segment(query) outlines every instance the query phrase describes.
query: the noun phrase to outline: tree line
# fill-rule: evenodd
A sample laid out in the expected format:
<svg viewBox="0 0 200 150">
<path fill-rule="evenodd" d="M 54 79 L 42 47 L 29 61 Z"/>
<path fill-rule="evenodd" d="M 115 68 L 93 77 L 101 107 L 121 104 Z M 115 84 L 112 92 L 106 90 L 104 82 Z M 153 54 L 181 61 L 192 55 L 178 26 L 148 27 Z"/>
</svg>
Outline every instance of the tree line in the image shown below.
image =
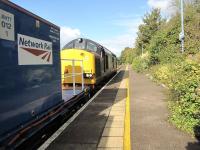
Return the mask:
<svg viewBox="0 0 200 150">
<path fill-rule="evenodd" d="M 200 127 L 200 0 L 184 0 L 184 18 L 185 40 L 184 46 L 185 52 L 181 54 L 181 43 L 179 39 L 179 35 L 181 31 L 181 21 L 180 12 L 178 11 L 169 18 L 163 18 L 159 9 L 152 9 L 152 11 L 144 15 L 143 22 L 139 27 L 134 48 L 126 47 L 122 52 L 120 58 L 121 63 L 126 63 L 131 64 L 134 70 L 138 72 L 144 72 L 152 75 L 155 81 L 166 85 L 170 89 L 169 100 L 169 110 L 171 111 L 169 119 L 171 122 L 179 128 L 189 133 L 196 135 L 200 135 L 197 131 Z M 179 3 L 174 0 L 174 5 L 179 9 Z"/>
</svg>

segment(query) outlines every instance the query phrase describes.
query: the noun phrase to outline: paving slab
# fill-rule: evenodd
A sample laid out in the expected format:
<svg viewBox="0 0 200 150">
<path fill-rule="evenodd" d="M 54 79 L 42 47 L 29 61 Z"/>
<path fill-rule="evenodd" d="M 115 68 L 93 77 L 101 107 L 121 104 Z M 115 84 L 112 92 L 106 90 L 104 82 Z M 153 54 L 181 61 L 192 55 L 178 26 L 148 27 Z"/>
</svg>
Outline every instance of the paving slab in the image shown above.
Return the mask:
<svg viewBox="0 0 200 150">
<path fill-rule="evenodd" d="M 125 112 L 125 108 L 121 107 L 113 106 L 111 109 L 111 111 L 118 111 Z"/>
<path fill-rule="evenodd" d="M 112 121 L 108 120 L 106 123 L 105 127 L 107 128 L 111 127 L 116 128 L 124 128 L 124 121 L 115 121 L 117 120 Z"/>
<path fill-rule="evenodd" d="M 125 106 L 125 102 L 120 101 L 120 102 L 115 101 L 113 105 L 113 107 L 118 107 L 118 106 L 122 108 L 125 108 L 120 106 Z"/>
<path fill-rule="evenodd" d="M 60 143 L 57 145 L 52 145 L 48 148 L 54 150 L 96 150 L 96 144 L 67 144 L 63 143 L 65 144 Z"/>
<path fill-rule="evenodd" d="M 123 148 L 123 137 L 102 137 L 100 140 L 99 145 L 98 143 L 98 148 L 106 148 L 104 147 L 109 148 Z"/>
<path fill-rule="evenodd" d="M 115 137 L 113 136 L 118 137 L 123 137 L 124 133 L 124 128 L 114 128 L 113 126 L 109 128 L 108 127 L 104 128 L 104 130 L 102 136 L 107 137 L 105 136 L 110 137 Z"/>
<path fill-rule="evenodd" d="M 108 121 L 124 121 L 124 116 L 109 116 L 108 119 Z"/>
<path fill-rule="evenodd" d="M 123 148 L 99 148 L 96 150 L 123 150 Z"/>
<path fill-rule="evenodd" d="M 108 115 L 113 116 L 124 116 L 125 115 L 125 111 L 120 111 L 116 110 L 118 111 L 114 110 L 111 109 L 110 114 Z"/>
</svg>

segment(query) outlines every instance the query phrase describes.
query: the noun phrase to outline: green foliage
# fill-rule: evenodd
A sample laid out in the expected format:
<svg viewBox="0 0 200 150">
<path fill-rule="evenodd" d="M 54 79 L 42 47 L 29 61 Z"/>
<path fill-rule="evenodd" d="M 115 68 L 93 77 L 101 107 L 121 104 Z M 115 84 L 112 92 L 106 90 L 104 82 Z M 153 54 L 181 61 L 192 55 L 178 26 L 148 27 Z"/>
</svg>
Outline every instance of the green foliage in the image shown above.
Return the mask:
<svg viewBox="0 0 200 150">
<path fill-rule="evenodd" d="M 133 59 L 132 66 L 134 70 L 138 72 L 142 72 L 147 69 L 148 69 L 149 65 L 149 61 L 148 57 L 143 57 L 139 56 L 137 57 L 136 57 Z"/>
<path fill-rule="evenodd" d="M 137 58 L 140 54 L 141 56 L 142 46 L 144 49 L 144 51 L 147 51 L 147 47 L 148 47 L 150 42 L 152 38 L 160 28 L 161 26 L 165 21 L 165 20 L 161 18 L 160 10 L 158 9 L 153 9 L 150 13 L 146 14 L 143 20 L 144 23 L 139 26 L 139 30 L 138 35 L 136 42 L 136 48 L 131 48 L 127 47 L 122 51 L 120 59 L 122 63 L 130 63 L 130 65 L 136 56 Z M 137 60 L 138 59 L 134 60 L 137 61 Z"/>
<path fill-rule="evenodd" d="M 135 50 L 136 49 L 127 47 L 121 52 L 121 56 L 120 59 L 121 63 L 127 63 L 131 64 L 133 60 L 133 59 L 135 56 L 134 52 L 135 54 Z"/>
<path fill-rule="evenodd" d="M 166 64 L 164 65 L 158 65 L 152 68 L 151 69 L 151 73 L 152 71 L 153 78 L 162 83 L 168 86 L 168 87 L 172 87 L 173 82 L 172 84 L 172 82 L 173 70 L 171 65 L 170 64 Z"/>
<path fill-rule="evenodd" d="M 182 130 L 192 134 L 194 135 L 195 133 L 194 134 L 194 130 L 193 128 L 198 125 L 199 125 L 199 119 L 197 119 L 193 117 L 190 116 L 192 115 L 183 115 L 185 108 L 183 105 L 177 102 L 170 101 L 169 104 L 169 108 L 171 113 L 170 120 L 176 127 Z"/>
<path fill-rule="evenodd" d="M 145 15 L 143 21 L 144 23 L 139 26 L 139 30 L 138 35 L 136 42 L 136 47 L 133 53 L 128 53 L 133 55 L 132 56 L 126 55 L 126 58 L 131 57 L 133 69 L 134 69 L 138 72 L 142 72 L 147 70 L 151 70 L 153 77 L 159 82 L 163 83 L 169 87 L 171 96 L 169 106 L 171 113 L 170 117 L 170 121 L 177 126 L 177 127 L 190 133 L 193 133 L 196 126 L 200 126 L 200 51 L 200 9 L 200 0 L 191 0 L 185 4 L 185 15 L 184 25 L 185 29 L 185 44 L 184 46 L 185 50 L 184 54 L 180 53 L 180 47 L 179 34 L 181 30 L 180 23 L 180 14 L 178 13 L 167 21 L 166 21 L 160 17 L 160 10 L 154 10 L 149 14 Z M 141 51 L 143 45 L 143 47 L 145 52 L 148 52 L 148 57 L 141 56 Z"/>
<path fill-rule="evenodd" d="M 178 38 L 181 30 L 180 27 L 180 14 L 178 14 L 173 17 L 167 22 L 161 25 L 159 30 L 155 34 L 151 40 L 150 39 L 149 45 L 147 48 L 150 52 L 150 64 L 155 65 L 155 64 L 164 63 L 168 63 L 174 61 L 174 59 L 179 60 L 183 59 L 183 56 L 181 56 L 180 51 L 180 42 Z M 199 28 L 200 24 L 200 6 L 191 4 L 187 4 L 185 10 L 185 50 L 186 54 L 185 52 L 186 57 L 189 54 L 193 54 L 193 55 L 200 51 L 200 41 L 199 43 L 200 37 L 200 32 Z"/>
<path fill-rule="evenodd" d="M 138 36 L 136 42 L 136 48 L 138 53 L 142 48 L 142 46 L 145 50 L 147 46 L 148 48 L 148 46 L 150 42 L 150 41 L 156 32 L 159 30 L 160 26 L 164 21 L 161 17 L 160 10 L 158 9 L 153 9 L 150 13 L 146 14 L 143 19 L 143 24 L 140 25 L 139 28 Z"/>
<path fill-rule="evenodd" d="M 200 37 L 200 5 L 200 1 L 196 2 L 194 3 L 196 4 L 191 5 L 191 4 L 186 5 L 185 12 L 185 37 L 186 35 L 185 41 L 185 45 L 186 53 L 189 54 L 195 54 L 200 51 L 200 41 L 199 43 Z"/>
<path fill-rule="evenodd" d="M 200 125 L 200 64 L 196 62 L 190 60 L 186 60 L 181 63 L 175 64 L 169 64 L 157 66 L 157 67 L 153 72 L 153 74 L 154 78 L 163 83 L 169 87 L 171 91 L 171 97 L 170 108 L 171 112 L 170 121 L 176 125 L 177 127 L 190 133 L 193 133 L 193 128 L 198 125 Z"/>
<path fill-rule="evenodd" d="M 183 57 L 180 54 L 179 50 L 180 44 L 178 37 L 180 29 L 179 25 L 178 27 L 179 18 L 176 16 L 168 22 L 162 25 L 159 31 L 159 32 L 156 33 L 150 42 L 150 43 L 148 48 L 150 52 L 150 64 L 153 65 L 161 63 L 167 63 L 172 61 L 175 59 L 179 59 L 179 57 Z"/>
<path fill-rule="evenodd" d="M 193 131 L 194 126 L 200 125 L 200 96 L 199 92 L 200 84 L 200 64 L 189 62 L 185 62 L 178 66 L 178 71 L 175 77 L 174 76 L 173 93 L 173 97 L 174 97 L 176 101 L 170 104 L 173 115 L 171 117 L 171 121 L 176 124 L 178 125 L 178 127 L 182 129 L 192 133 Z"/>
</svg>

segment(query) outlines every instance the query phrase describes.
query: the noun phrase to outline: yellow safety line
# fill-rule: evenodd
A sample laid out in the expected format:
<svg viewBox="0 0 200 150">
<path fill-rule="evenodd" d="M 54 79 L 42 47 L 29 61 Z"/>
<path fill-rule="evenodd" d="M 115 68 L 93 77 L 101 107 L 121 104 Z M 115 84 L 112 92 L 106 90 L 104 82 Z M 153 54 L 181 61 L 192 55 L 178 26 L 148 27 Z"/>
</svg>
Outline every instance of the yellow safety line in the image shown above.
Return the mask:
<svg viewBox="0 0 200 150">
<path fill-rule="evenodd" d="M 131 150 L 131 144 L 130 129 L 130 104 L 129 89 L 129 78 L 126 79 L 127 92 L 126 103 L 125 118 L 125 122 L 124 137 L 124 150 Z"/>
</svg>

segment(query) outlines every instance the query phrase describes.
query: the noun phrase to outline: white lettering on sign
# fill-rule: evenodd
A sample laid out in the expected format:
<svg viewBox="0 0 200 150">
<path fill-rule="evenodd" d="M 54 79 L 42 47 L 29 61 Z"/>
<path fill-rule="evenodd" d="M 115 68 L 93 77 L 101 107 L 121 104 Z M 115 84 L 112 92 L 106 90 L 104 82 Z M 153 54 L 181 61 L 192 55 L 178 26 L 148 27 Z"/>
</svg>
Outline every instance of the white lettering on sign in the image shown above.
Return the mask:
<svg viewBox="0 0 200 150">
<path fill-rule="evenodd" d="M 49 64 L 53 64 L 52 55 L 53 55 L 52 50 L 52 42 L 47 41 L 24 35 L 20 34 L 18 34 L 18 64 L 21 65 L 40 65 Z"/>
<path fill-rule="evenodd" d="M 1 9 L 0 10 L 0 39 L 3 39 L 13 41 L 15 40 L 14 27 L 14 15 Z"/>
</svg>

